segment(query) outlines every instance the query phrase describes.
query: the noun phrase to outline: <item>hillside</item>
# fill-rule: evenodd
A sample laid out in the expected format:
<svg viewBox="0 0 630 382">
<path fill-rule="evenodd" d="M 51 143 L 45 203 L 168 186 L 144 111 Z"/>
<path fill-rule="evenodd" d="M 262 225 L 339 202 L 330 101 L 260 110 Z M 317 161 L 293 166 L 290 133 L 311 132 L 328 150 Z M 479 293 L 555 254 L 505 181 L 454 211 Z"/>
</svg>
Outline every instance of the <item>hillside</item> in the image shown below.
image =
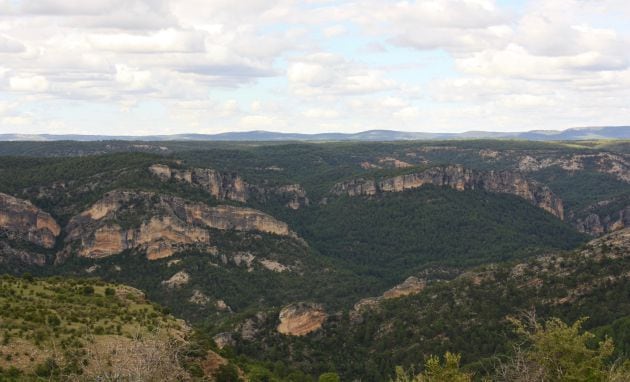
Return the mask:
<svg viewBox="0 0 630 382">
<path fill-rule="evenodd" d="M 608 295 L 596 287 L 562 305 L 548 303 L 581 291 L 576 286 L 596 282 L 604 275 L 623 275 L 625 256 L 591 260 L 600 248 L 626 248 L 625 236 L 630 225 L 630 156 L 627 143 L 596 141 L 574 143 L 483 140 L 475 141 L 442 141 L 299 143 L 127 142 L 5 142 L 0 148 L 21 155 L 0 157 L 0 272 L 18 276 L 27 272 L 37 277 L 90 278 L 131 286 L 199 330 L 193 332 L 206 349 L 219 350 L 245 373 L 264 369 L 276 376 L 299 375 L 301 381 L 335 369 L 346 379 L 357 377 L 380 380 L 390 376 L 396 365 L 420 367 L 425 356 L 450 350 L 461 352 L 464 366 L 478 373 L 493 355 L 509 352 L 511 336 L 504 317 L 535 306 L 541 317 L 558 316 L 569 323 L 586 314 L 592 317 L 584 326 L 597 332 L 617 332 L 627 312 L 610 308 L 614 301 L 622 301 L 623 277 L 615 278 Z M 546 255 L 561 259 L 568 273 L 556 273 L 539 262 Z M 510 277 L 516 264 L 533 271 Z M 550 286 L 540 289 L 538 277 Z"/>
<path fill-rule="evenodd" d="M 175 349 L 184 347 L 190 330 L 184 322 L 166 314 L 162 308 L 149 302 L 141 291 L 133 288 L 93 280 L 55 279 L 34 279 L 29 276 L 18 278 L 3 276 L 0 280 L 0 329 L 2 340 L 0 347 L 0 379 L 8 378 L 65 380 L 110 378 L 118 374 L 123 378 L 161 378 L 168 380 L 189 378 L 188 373 L 182 368 Z"/>
<path fill-rule="evenodd" d="M 418 371 L 428 355 L 453 351 L 461 353 L 464 367 L 480 376 L 492 369 L 498 357 L 511 354 L 517 337 L 509 317 L 518 317 L 527 312 L 535 312 L 538 318 L 558 317 L 570 323 L 587 316 L 584 327 L 602 336 L 609 335 L 617 345 L 617 356 L 627 356 L 628 328 L 630 321 L 630 305 L 627 299 L 630 269 L 630 230 L 626 229 L 592 241 L 577 251 L 543 254 L 525 262 L 498 263 L 470 270 L 452 280 L 430 280 L 409 291 L 372 301 L 363 301 L 348 311 L 330 312 L 321 329 L 302 337 L 281 335 L 275 330 L 282 318 L 272 314 L 250 318 L 255 337 L 243 337 L 238 331 L 244 330 L 244 326 L 236 326 L 232 335 L 236 352 L 267 360 L 284 359 L 291 365 L 316 373 L 332 367 L 346 379 L 384 380 L 393 374 L 395 365 L 415 366 Z M 227 330 L 223 327 L 214 330 Z"/>
</svg>

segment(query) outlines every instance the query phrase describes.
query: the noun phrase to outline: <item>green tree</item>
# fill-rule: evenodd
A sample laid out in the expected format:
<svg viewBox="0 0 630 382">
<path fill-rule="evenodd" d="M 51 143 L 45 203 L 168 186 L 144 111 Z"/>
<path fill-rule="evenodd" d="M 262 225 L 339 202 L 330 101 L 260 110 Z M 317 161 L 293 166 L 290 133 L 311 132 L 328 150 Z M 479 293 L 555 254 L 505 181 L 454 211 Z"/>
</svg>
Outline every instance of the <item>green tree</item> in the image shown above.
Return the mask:
<svg viewBox="0 0 630 382">
<path fill-rule="evenodd" d="M 393 382 L 468 382 L 472 381 L 472 374 L 467 373 L 460 370 L 460 365 L 461 355 L 449 352 L 445 352 L 443 363 L 438 356 L 430 356 L 424 366 L 425 369 L 423 373 L 414 376 L 412 371 L 406 371 L 401 367 L 396 367 L 396 375 Z"/>
<path fill-rule="evenodd" d="M 614 347 L 613 341 L 608 337 L 598 343 L 594 334 L 581 330 L 585 317 L 569 325 L 557 318 L 552 318 L 542 323 L 537 322 L 534 317 L 526 321 L 511 319 L 516 327 L 516 332 L 524 338 L 529 347 L 524 350 L 517 348 L 515 353 L 507 363 L 499 367 L 497 379 L 501 381 L 521 381 L 538 380 L 558 382 L 593 382 L 619 380 L 612 377 L 612 373 L 621 374 L 622 370 L 609 367 L 607 362 L 613 353 Z"/>
<path fill-rule="evenodd" d="M 328 372 L 321 374 L 318 379 L 318 382 L 340 382 L 340 378 L 338 374 L 334 372 Z"/>
</svg>

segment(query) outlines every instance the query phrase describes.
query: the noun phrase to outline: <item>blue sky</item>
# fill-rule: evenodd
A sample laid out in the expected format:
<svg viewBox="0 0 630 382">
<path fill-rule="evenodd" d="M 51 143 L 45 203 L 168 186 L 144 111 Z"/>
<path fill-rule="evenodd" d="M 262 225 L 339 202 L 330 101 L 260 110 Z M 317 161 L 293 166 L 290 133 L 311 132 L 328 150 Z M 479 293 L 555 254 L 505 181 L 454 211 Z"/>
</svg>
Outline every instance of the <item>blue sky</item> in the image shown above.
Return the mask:
<svg viewBox="0 0 630 382">
<path fill-rule="evenodd" d="M 311 133 L 330 131 L 353 132 L 371 129 L 454 132 L 473 130 L 510 131 L 629 124 L 630 107 L 626 105 L 630 95 L 630 2 L 619 0 L 439 0 L 411 1 L 250 0 L 246 2 L 213 0 L 0 0 L 0 133 L 107 134 L 163 134 L 263 130 Z"/>
</svg>

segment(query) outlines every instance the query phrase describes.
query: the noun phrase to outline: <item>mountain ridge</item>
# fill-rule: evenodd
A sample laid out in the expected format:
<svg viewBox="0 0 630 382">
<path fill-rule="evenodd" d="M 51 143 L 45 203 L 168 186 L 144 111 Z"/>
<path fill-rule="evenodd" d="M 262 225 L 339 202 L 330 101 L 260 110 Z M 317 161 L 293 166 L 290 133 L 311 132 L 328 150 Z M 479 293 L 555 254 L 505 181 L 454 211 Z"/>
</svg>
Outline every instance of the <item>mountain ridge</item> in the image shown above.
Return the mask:
<svg viewBox="0 0 630 382">
<path fill-rule="evenodd" d="M 343 133 L 337 132 L 308 134 L 302 133 L 287 133 L 258 130 L 242 132 L 229 132 L 213 134 L 199 134 L 195 133 L 166 135 L 139 135 L 135 136 L 117 135 L 47 134 L 24 134 L 12 133 L 0 134 L 0 141 L 95 141 L 112 140 L 135 141 L 323 141 L 394 141 L 417 140 L 462 139 L 519 139 L 541 141 L 608 139 L 630 139 L 630 126 L 602 126 L 600 127 L 580 127 L 563 130 L 535 130 L 516 132 L 470 131 L 454 133 L 408 132 L 392 130 L 369 130 L 356 133 Z"/>
</svg>

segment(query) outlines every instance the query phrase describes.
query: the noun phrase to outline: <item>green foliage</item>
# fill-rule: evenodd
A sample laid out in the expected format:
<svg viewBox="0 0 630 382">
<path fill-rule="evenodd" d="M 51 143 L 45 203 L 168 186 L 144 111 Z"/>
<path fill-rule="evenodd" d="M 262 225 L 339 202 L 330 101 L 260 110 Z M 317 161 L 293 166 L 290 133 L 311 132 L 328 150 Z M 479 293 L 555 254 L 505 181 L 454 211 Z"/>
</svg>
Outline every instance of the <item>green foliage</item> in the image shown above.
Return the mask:
<svg viewBox="0 0 630 382">
<path fill-rule="evenodd" d="M 219 367 L 215 375 L 215 382 L 239 382 L 243 380 L 239 377 L 238 370 L 233 364 L 229 363 L 228 364 L 224 364 Z"/>
<path fill-rule="evenodd" d="M 391 382 L 472 382 L 472 374 L 464 372 L 460 370 L 460 364 L 461 356 L 450 352 L 446 352 L 442 363 L 439 356 L 430 356 L 426 361 L 424 365 L 424 372 L 415 376 L 413 370 L 409 371 L 405 371 L 402 367 L 397 366 L 395 370 L 395 377 Z"/>
<path fill-rule="evenodd" d="M 532 327 L 521 321 L 511 320 L 515 323 L 517 333 L 523 336 L 531 346 L 526 352 L 525 359 L 531 362 L 528 368 L 534 372 L 540 370 L 542 380 L 565 382 L 609 381 L 609 367 L 607 363 L 614 350 L 613 342 L 609 337 L 597 343 L 595 335 L 589 332 L 582 332 L 581 328 L 585 319 L 581 319 L 570 325 L 557 318 L 552 318 L 541 324 L 536 322 L 530 323 Z M 597 344 L 592 346 L 593 341 Z"/>
<path fill-rule="evenodd" d="M 320 375 L 318 379 L 318 382 L 340 382 L 340 378 L 338 374 L 333 372 L 328 372 Z"/>
</svg>

